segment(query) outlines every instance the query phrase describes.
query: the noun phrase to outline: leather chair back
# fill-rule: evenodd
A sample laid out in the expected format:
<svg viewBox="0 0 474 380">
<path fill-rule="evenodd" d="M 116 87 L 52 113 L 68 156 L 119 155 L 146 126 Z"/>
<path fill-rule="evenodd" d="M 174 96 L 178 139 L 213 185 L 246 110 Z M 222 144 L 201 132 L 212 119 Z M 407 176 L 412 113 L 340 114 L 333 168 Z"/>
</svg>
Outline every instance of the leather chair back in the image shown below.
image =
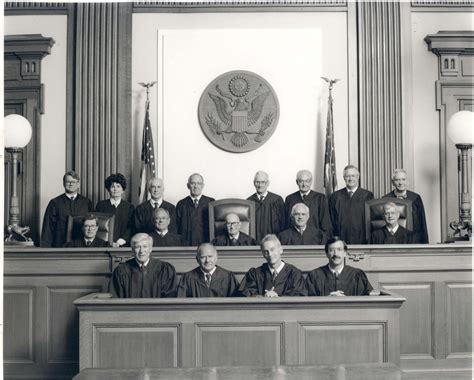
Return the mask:
<svg viewBox="0 0 474 380">
<path fill-rule="evenodd" d="M 93 213 L 98 219 L 99 228 L 97 233 L 97 237 L 109 242 L 111 246 L 113 242 L 113 236 L 115 215 L 104 213 Z M 83 238 L 82 225 L 83 215 L 80 216 L 69 216 L 68 220 L 67 233 L 67 241 Z"/>
<path fill-rule="evenodd" d="M 240 230 L 255 239 L 255 205 L 253 201 L 243 200 L 241 199 L 231 198 L 210 202 L 209 205 L 209 221 L 210 239 L 213 240 L 216 236 L 226 232 L 226 225 L 225 218 L 228 214 L 233 213 L 239 216 L 241 222 L 241 226 Z"/>
<path fill-rule="evenodd" d="M 386 203 L 392 202 L 396 205 L 400 213 L 399 224 L 411 231 L 413 230 L 412 201 L 406 199 L 390 198 L 381 198 L 379 199 L 375 199 L 365 203 L 366 237 L 369 241 L 372 232 L 377 229 L 383 228 L 386 224 L 384 220 L 384 210 L 383 208 Z"/>
</svg>

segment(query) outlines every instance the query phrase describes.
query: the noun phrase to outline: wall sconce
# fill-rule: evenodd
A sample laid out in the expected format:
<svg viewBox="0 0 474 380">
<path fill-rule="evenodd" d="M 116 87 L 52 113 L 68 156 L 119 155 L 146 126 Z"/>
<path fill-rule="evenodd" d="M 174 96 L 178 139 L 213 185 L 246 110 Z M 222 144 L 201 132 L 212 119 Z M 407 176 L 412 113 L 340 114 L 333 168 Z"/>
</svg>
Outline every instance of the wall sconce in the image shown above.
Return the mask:
<svg viewBox="0 0 474 380">
<path fill-rule="evenodd" d="M 451 229 L 454 230 L 452 241 L 467 240 L 471 240 L 472 229 L 471 210 L 471 197 L 469 189 L 472 177 L 471 166 L 469 160 L 472 147 L 474 131 L 474 112 L 463 110 L 452 115 L 448 122 L 447 131 L 449 137 L 455 144 L 458 151 L 458 175 L 459 197 L 459 221 L 449 223 Z M 465 235 L 461 232 L 465 230 Z"/>
<path fill-rule="evenodd" d="M 31 139 L 32 133 L 32 128 L 30 123 L 27 119 L 20 115 L 14 114 L 4 117 L 4 124 L 3 128 L 4 140 L 6 151 L 12 155 L 12 187 L 11 191 L 9 215 L 8 225 L 6 231 L 5 245 L 33 246 L 34 244 L 31 238 L 25 236 L 30 230 L 28 226 L 20 227 L 20 212 L 19 201 L 17 193 L 18 156 Z"/>
</svg>

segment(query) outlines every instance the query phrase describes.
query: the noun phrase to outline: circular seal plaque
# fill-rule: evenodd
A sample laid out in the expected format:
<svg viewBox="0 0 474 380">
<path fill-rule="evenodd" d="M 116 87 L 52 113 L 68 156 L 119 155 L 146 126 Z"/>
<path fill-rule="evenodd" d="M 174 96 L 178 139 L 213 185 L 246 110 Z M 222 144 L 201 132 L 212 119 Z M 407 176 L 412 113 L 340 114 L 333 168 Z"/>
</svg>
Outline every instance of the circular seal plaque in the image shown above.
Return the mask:
<svg viewBox="0 0 474 380">
<path fill-rule="evenodd" d="M 255 150 L 263 144 L 270 138 L 277 126 L 279 115 L 279 106 L 277 97 L 272 87 L 265 79 L 254 73 L 246 71 L 232 71 L 220 75 L 209 84 L 201 96 L 198 109 L 198 114 L 200 125 L 204 133 L 212 143 L 223 150 L 240 153 Z"/>
</svg>

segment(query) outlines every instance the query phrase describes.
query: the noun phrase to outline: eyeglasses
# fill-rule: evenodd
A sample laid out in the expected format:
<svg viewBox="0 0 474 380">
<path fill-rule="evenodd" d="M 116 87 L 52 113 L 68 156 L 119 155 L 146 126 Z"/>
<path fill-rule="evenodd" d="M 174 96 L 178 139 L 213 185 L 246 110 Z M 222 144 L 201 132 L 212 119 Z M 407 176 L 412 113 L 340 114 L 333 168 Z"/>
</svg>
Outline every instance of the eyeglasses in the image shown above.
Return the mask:
<svg viewBox="0 0 474 380">
<path fill-rule="evenodd" d="M 312 181 L 312 179 L 302 180 L 304 179 L 299 179 L 298 178 L 297 183 L 301 183 L 310 184 Z"/>
<path fill-rule="evenodd" d="M 257 185 L 263 185 L 267 184 L 268 181 L 254 181 L 254 184 Z"/>
<path fill-rule="evenodd" d="M 229 227 L 233 227 L 237 226 L 240 222 L 230 222 L 232 223 L 227 223 L 225 224 Z"/>
<path fill-rule="evenodd" d="M 75 180 L 71 181 L 64 181 L 64 184 L 68 185 L 73 184 L 75 184 L 79 182 L 78 180 Z"/>
<path fill-rule="evenodd" d="M 86 229 L 93 229 L 98 228 L 98 225 L 84 225 L 83 228 Z"/>
</svg>

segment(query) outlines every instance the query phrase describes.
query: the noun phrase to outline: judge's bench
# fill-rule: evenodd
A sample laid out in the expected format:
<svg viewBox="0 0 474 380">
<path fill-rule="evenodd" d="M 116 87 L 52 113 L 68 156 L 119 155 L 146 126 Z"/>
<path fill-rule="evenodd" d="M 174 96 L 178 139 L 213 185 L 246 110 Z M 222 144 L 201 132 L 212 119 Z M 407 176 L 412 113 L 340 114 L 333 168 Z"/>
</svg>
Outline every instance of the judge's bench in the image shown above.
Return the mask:
<svg viewBox="0 0 474 380">
<path fill-rule="evenodd" d="M 131 256 L 130 249 L 75 249 L 5 248 L 4 275 L 4 378 L 70 378 L 86 367 L 137 365 L 115 355 L 107 348 L 141 349 L 148 354 L 135 354 L 145 367 L 240 365 L 281 366 L 297 364 L 318 365 L 361 362 L 376 364 L 393 363 L 407 373 L 419 371 L 470 371 L 472 356 L 472 315 L 471 246 L 438 244 L 433 245 L 377 246 L 350 246 L 346 264 L 363 269 L 374 287 L 383 291 L 380 296 L 338 298 L 316 297 L 281 299 L 274 302 L 260 299 L 212 299 L 114 300 L 105 295 L 91 295 L 106 292 L 111 273 L 116 265 Z M 234 272 L 239 280 L 249 268 L 259 266 L 263 260 L 258 247 L 224 247 L 219 250 L 219 265 Z M 323 246 L 285 246 L 283 259 L 299 268 L 305 273 L 327 262 Z M 153 255 L 174 265 L 179 275 L 196 267 L 194 247 L 154 249 Z M 238 354 L 230 355 L 224 351 L 233 345 Z M 260 345 L 265 355 L 254 355 Z M 359 340 L 359 349 L 347 349 Z M 318 345 L 327 341 L 328 352 Z M 326 354 L 340 350 L 339 357 Z M 133 313 L 134 308 L 141 309 L 143 313 Z M 399 332 L 391 329 L 399 325 Z"/>
</svg>

